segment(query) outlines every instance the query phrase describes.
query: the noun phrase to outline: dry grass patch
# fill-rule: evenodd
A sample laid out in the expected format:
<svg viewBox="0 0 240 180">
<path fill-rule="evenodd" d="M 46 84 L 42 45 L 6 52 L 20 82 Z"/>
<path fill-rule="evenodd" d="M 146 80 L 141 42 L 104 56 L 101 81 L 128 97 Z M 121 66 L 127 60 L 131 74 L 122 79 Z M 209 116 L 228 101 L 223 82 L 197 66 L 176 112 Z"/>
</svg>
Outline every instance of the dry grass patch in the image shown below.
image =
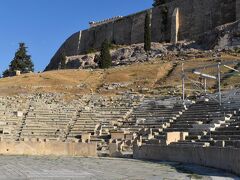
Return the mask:
<svg viewBox="0 0 240 180">
<path fill-rule="evenodd" d="M 160 87 L 168 86 L 175 87 L 181 87 L 181 61 L 174 69 L 173 61 L 164 61 L 156 60 L 150 62 L 133 64 L 129 66 L 124 66 L 103 70 L 66 70 L 52 71 L 36 74 L 32 73 L 28 74 L 24 74 L 20 76 L 0 79 L 0 95 L 12 95 L 20 93 L 47 92 L 57 92 L 66 93 L 66 96 L 81 94 L 97 93 L 104 94 L 114 94 L 119 91 L 123 91 L 131 89 L 138 91 L 144 88 L 154 89 L 160 85 Z M 198 58 L 184 61 L 184 67 L 185 69 L 218 63 L 212 58 Z M 129 84 L 125 88 L 115 89 L 111 91 L 105 90 L 104 91 L 103 84 L 111 84 L 114 83 L 124 83 Z M 225 85 L 229 87 L 233 85 L 239 84 L 239 76 L 234 76 L 226 79 Z M 226 61 L 237 60 L 237 57 L 223 54 L 222 59 Z M 208 74 L 216 75 L 216 68 L 212 68 L 201 71 Z M 199 80 L 197 76 L 189 73 L 189 77 L 197 81 Z M 216 81 L 208 81 L 209 86 L 214 86 Z M 230 71 L 223 67 L 222 72 L 223 73 Z"/>
</svg>

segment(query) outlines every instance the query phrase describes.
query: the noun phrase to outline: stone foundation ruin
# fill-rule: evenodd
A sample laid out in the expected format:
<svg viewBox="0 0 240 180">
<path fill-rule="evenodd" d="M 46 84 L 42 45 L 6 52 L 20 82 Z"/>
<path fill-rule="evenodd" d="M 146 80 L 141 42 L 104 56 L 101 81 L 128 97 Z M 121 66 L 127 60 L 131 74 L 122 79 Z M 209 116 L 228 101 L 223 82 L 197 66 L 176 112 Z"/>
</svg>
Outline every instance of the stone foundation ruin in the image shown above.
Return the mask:
<svg viewBox="0 0 240 180">
<path fill-rule="evenodd" d="M 239 153 L 240 144 L 239 141 L 240 110 L 239 112 L 240 96 L 239 90 L 236 90 L 233 96 L 229 96 L 229 92 L 224 92 L 223 96 L 223 104 L 220 106 L 218 102 L 204 97 L 198 97 L 194 100 L 189 100 L 183 103 L 179 97 L 144 96 L 136 93 L 128 93 L 112 97 L 106 97 L 98 95 L 86 95 L 69 102 L 64 101 L 61 94 L 44 94 L 22 95 L 11 97 L 1 97 L 0 110 L 1 117 L 0 126 L 0 153 L 8 155 L 49 155 L 94 156 L 129 157 L 144 159 L 166 160 L 192 163 L 224 169 L 240 174 L 239 167 L 235 162 L 232 166 L 228 166 L 229 162 L 226 159 L 232 162 L 232 152 Z M 199 153 L 204 156 L 194 156 Z M 199 160 L 193 157 L 201 157 Z M 188 153 L 184 155 L 180 153 Z M 216 156 L 212 156 L 213 152 Z"/>
</svg>

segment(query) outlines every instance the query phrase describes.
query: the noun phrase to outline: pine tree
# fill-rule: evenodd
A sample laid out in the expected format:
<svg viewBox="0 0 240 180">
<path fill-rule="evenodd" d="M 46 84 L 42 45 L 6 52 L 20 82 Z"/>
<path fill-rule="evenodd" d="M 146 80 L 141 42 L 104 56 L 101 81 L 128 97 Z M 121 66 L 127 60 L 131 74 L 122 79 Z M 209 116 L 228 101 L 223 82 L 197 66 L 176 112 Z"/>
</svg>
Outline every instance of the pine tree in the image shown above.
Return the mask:
<svg viewBox="0 0 240 180">
<path fill-rule="evenodd" d="M 3 77 L 7 77 L 11 75 L 10 74 L 9 69 L 6 69 L 2 74 Z"/>
<path fill-rule="evenodd" d="M 34 70 L 34 65 L 31 59 L 31 56 L 27 54 L 27 46 L 26 48 L 25 43 L 19 43 L 19 48 L 15 54 L 15 56 L 11 62 L 10 61 L 9 69 L 3 72 L 3 76 L 5 77 L 13 75 L 15 72 L 16 71 L 21 71 L 19 72 L 24 73 L 33 72 Z"/>
<path fill-rule="evenodd" d="M 144 35 L 144 50 L 147 52 L 151 50 L 151 28 L 150 21 L 150 17 L 149 13 L 147 13 L 145 19 Z"/>
<path fill-rule="evenodd" d="M 13 60 L 11 62 L 9 67 L 9 71 L 12 72 L 16 71 L 17 70 L 21 71 L 21 73 L 27 73 L 31 71 L 33 72 L 34 70 L 34 64 L 32 63 L 31 56 L 27 54 L 27 46 L 26 48 L 25 43 L 19 43 L 19 48 L 15 54 L 15 56 Z"/>
<path fill-rule="evenodd" d="M 166 3 L 166 0 L 154 0 L 153 7 L 155 7 Z"/>
<path fill-rule="evenodd" d="M 110 54 L 109 46 L 109 42 L 106 40 L 102 43 L 101 50 L 99 63 L 99 67 L 103 69 L 108 68 L 110 68 L 112 65 L 112 58 Z"/>
</svg>

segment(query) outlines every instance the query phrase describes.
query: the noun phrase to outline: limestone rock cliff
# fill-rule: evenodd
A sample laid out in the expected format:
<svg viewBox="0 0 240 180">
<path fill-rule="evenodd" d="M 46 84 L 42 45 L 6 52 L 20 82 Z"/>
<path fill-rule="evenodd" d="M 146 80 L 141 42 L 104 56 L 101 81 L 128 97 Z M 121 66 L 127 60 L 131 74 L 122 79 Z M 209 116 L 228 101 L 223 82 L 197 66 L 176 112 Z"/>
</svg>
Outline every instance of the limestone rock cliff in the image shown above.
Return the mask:
<svg viewBox="0 0 240 180">
<path fill-rule="evenodd" d="M 204 33 L 224 24 L 233 22 L 240 18 L 240 5 L 239 0 L 173 0 L 163 5 L 127 16 L 115 19 L 107 23 L 104 23 L 76 33 L 66 40 L 53 57 L 45 70 L 49 70 L 58 69 L 60 58 L 59 58 L 63 52 L 68 56 L 76 56 L 85 54 L 92 49 L 99 50 L 103 41 L 106 39 L 110 42 L 119 45 L 129 45 L 143 43 L 144 37 L 144 28 L 145 16 L 147 12 L 151 14 L 151 26 L 152 42 L 170 42 L 171 39 L 175 38 L 181 41 L 186 40 L 195 40 Z M 173 15 L 177 8 L 178 12 L 178 17 Z M 173 27 L 177 28 L 176 24 L 180 26 L 177 32 Z M 173 36 L 178 36 L 174 38 Z"/>
<path fill-rule="evenodd" d="M 240 20 L 237 21 L 232 23 L 229 23 L 218 27 L 212 30 L 205 33 L 201 36 L 199 38 L 198 43 L 202 44 L 202 47 L 206 48 L 204 49 L 209 49 L 228 50 L 233 50 L 239 48 L 240 48 Z"/>
</svg>

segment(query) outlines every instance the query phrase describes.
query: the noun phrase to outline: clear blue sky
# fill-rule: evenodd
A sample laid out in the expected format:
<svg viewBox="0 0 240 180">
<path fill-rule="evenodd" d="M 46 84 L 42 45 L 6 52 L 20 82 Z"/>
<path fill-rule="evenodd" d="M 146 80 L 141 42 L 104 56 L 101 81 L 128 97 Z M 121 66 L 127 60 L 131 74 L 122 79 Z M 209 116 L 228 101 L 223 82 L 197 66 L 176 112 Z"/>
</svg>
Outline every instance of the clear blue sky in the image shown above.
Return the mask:
<svg viewBox="0 0 240 180">
<path fill-rule="evenodd" d="M 152 0 L 1 0 L 0 4 L 0 74 L 8 67 L 9 63 L 13 58 L 18 46 L 18 42 L 25 42 L 28 47 L 29 54 L 32 55 L 32 59 L 35 65 L 35 71 L 43 70 L 59 47 L 69 36 L 75 32 L 88 28 L 88 22 L 101 20 L 115 16 L 126 15 L 151 7 Z"/>
</svg>

